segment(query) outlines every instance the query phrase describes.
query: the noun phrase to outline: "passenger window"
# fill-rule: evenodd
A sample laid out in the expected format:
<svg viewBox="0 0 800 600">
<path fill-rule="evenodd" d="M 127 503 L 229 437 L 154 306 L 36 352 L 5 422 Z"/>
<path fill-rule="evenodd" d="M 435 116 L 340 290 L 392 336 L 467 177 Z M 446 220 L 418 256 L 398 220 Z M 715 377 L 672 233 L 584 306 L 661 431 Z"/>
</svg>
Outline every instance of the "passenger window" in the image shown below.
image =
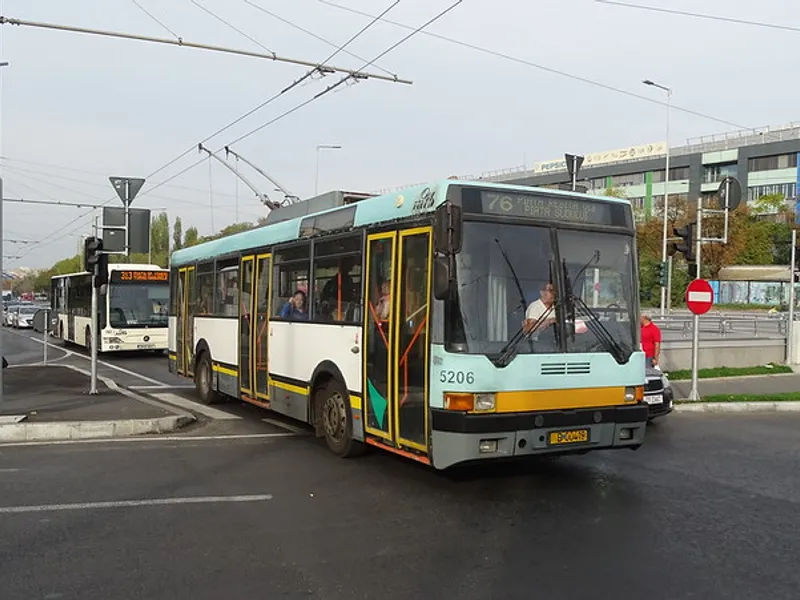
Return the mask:
<svg viewBox="0 0 800 600">
<path fill-rule="evenodd" d="M 350 255 L 336 258 L 323 258 L 315 259 L 314 268 L 314 311 L 312 317 L 315 320 L 354 323 L 360 322 L 361 318 L 360 310 L 362 281 L 361 270 L 361 255 Z"/>
<path fill-rule="evenodd" d="M 298 289 L 308 296 L 309 285 L 310 247 L 307 243 L 282 249 L 275 252 L 273 266 L 274 272 L 272 318 L 280 319 L 280 312 Z"/>
<path fill-rule="evenodd" d="M 218 274 L 215 313 L 217 316 L 230 317 L 238 317 L 238 311 L 239 292 L 238 285 L 238 266 L 230 266 L 220 270 Z"/>
<path fill-rule="evenodd" d="M 196 279 L 196 304 L 197 308 L 196 315 L 211 315 L 213 310 L 214 286 L 214 272 L 212 263 L 198 265 Z"/>
</svg>

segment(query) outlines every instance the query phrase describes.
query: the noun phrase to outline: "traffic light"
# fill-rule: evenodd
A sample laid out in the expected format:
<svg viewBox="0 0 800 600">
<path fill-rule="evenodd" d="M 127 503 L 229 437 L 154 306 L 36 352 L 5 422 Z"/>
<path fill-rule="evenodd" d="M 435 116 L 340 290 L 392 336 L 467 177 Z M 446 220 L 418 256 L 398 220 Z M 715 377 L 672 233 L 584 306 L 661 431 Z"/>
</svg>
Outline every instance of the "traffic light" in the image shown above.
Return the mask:
<svg viewBox="0 0 800 600">
<path fill-rule="evenodd" d="M 85 240 L 84 249 L 84 270 L 93 273 L 103 247 L 102 239 L 94 237 L 90 237 Z"/>
<path fill-rule="evenodd" d="M 108 282 L 108 255 L 103 252 L 103 243 L 102 239 L 94 237 L 90 237 L 85 240 L 84 253 L 84 269 L 94 275 L 94 281 L 95 287 L 100 287 Z"/>
<path fill-rule="evenodd" d="M 655 275 L 658 282 L 660 286 L 665 287 L 667 284 L 667 265 L 663 262 L 659 262 L 654 265 L 655 269 Z"/>
<path fill-rule="evenodd" d="M 673 230 L 674 235 L 682 239 L 678 242 L 671 244 L 671 255 L 677 252 L 682 254 L 687 262 L 692 263 L 696 261 L 695 250 L 695 235 L 697 224 L 696 222 L 692 222 L 683 227 L 674 227 Z"/>
</svg>

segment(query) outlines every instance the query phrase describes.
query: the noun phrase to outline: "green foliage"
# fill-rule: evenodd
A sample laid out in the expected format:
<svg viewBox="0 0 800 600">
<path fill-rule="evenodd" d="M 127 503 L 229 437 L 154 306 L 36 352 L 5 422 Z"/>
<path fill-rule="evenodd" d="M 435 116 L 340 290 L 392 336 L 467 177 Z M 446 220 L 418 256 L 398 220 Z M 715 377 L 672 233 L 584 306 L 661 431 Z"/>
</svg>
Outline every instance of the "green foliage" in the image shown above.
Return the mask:
<svg viewBox="0 0 800 600">
<path fill-rule="evenodd" d="M 195 227 L 190 227 L 185 231 L 184 238 L 183 247 L 190 247 L 196 245 L 200 243 L 200 239 L 198 231 Z"/>
<path fill-rule="evenodd" d="M 771 194 L 760 196 L 753 205 L 756 212 L 761 213 L 775 213 L 780 212 L 786 208 L 786 197 L 782 194 L 778 193 L 776 194 Z"/>
<path fill-rule="evenodd" d="M 763 265 L 772 264 L 775 255 L 773 229 L 775 224 L 763 221 L 751 221 L 746 229 L 746 242 L 741 250 L 736 257 L 736 264 L 753 265 Z"/>
<path fill-rule="evenodd" d="M 625 192 L 619 188 L 609 187 L 604 192 L 604 196 L 611 197 L 623 199 L 627 198 Z"/>
<path fill-rule="evenodd" d="M 183 236 L 182 223 L 180 217 L 176 217 L 173 227 L 173 251 L 181 249 L 183 246 Z"/>
</svg>

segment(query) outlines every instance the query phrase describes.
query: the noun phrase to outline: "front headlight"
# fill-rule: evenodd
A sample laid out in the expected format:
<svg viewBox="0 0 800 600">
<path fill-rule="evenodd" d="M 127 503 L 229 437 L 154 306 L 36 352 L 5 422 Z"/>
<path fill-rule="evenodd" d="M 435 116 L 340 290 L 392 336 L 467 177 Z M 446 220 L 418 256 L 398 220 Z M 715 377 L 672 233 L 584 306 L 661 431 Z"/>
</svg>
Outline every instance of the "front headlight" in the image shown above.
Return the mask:
<svg viewBox="0 0 800 600">
<path fill-rule="evenodd" d="M 494 393 L 479 393 L 474 395 L 474 411 L 491 411 L 495 410 L 496 404 L 496 397 Z"/>
</svg>

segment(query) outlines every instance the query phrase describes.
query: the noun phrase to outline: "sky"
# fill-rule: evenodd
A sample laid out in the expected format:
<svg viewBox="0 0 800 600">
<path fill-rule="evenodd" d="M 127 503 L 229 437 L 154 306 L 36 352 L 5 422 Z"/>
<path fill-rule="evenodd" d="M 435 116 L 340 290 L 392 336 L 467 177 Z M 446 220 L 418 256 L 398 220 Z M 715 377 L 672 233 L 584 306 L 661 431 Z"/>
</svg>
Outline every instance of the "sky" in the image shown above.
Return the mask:
<svg viewBox="0 0 800 600">
<path fill-rule="evenodd" d="M 413 85 L 370 79 L 338 88 L 281 117 L 340 79 L 338 74 L 304 81 L 204 144 L 215 152 L 263 125 L 267 126 L 230 146 L 302 199 L 330 189 L 377 191 L 457 175 L 475 175 L 559 158 L 565 153 L 588 153 L 662 141 L 666 138 L 666 109 L 664 105 L 603 88 L 609 86 L 663 102 L 665 94 L 640 82 L 647 78 L 673 88 L 670 140 L 672 147 L 702 135 L 799 121 L 796 78 L 800 33 L 620 7 L 589 0 L 463 0 L 455 8 L 372 64 L 367 64 L 411 32 L 388 23 L 375 22 L 345 47 L 328 64 L 413 80 Z M 307 72 L 305 67 L 255 58 L 85 34 L 7 25 L 0 26 L 0 60 L 11 64 L 0 69 L 0 169 L 6 198 L 119 205 L 108 176 L 148 177 L 133 207 L 162 211 L 206 235 L 236 221 L 253 221 L 267 212 L 253 192 L 225 166 L 198 153 L 196 144 L 278 93 Z M 0 14 L 19 19 L 198 42 L 321 62 L 368 24 L 372 19 L 314 0 L 0 0 Z M 44 268 L 74 254 L 98 212 L 85 208 L 3 203 L 4 268 Z M 800 27 L 800 4 L 795 0 L 705 0 L 629 0 L 633 3 Z M 452 0 L 333 0 L 338 5 L 376 15 L 391 6 L 386 18 L 417 28 L 452 4 Z M 239 162 L 238 169 L 260 190 L 276 200 L 283 197 L 260 175 Z M 432 33 L 571 75 L 563 75 L 426 35 Z M 719 120 L 681 112 L 681 107 Z M 317 145 L 338 145 L 342 148 L 317 150 Z M 291 24 L 333 43 L 328 45 Z"/>
</svg>

